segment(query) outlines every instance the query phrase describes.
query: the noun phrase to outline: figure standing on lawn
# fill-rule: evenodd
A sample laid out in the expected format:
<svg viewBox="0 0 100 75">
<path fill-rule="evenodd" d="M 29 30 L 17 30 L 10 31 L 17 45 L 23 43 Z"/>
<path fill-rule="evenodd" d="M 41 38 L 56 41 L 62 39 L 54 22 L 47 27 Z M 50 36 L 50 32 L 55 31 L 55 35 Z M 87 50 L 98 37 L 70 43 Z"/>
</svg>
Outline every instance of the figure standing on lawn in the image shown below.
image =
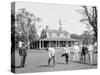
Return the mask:
<svg viewBox="0 0 100 75">
<path fill-rule="evenodd" d="M 64 51 L 64 52 L 61 56 L 61 57 L 65 56 L 65 60 L 66 64 L 68 64 L 69 54 L 70 51 L 68 45 L 65 46 L 67 47 L 63 47 Z"/>
<path fill-rule="evenodd" d="M 81 56 L 80 61 L 84 62 L 85 64 L 86 60 L 86 54 L 88 51 L 88 49 L 86 45 L 84 43 L 81 50 Z"/>
<path fill-rule="evenodd" d="M 48 64 L 49 67 L 51 60 L 53 60 L 53 66 L 55 66 L 55 49 L 52 47 L 48 47 L 47 50 L 49 55 Z"/>
<path fill-rule="evenodd" d="M 22 41 L 19 41 L 19 54 L 21 58 L 21 62 L 20 67 L 24 67 L 25 66 L 25 62 L 27 54 L 27 47 L 26 49 L 27 45 Z"/>
<path fill-rule="evenodd" d="M 88 47 L 88 49 L 89 61 L 90 63 L 88 64 L 92 65 L 92 61 L 93 53 L 93 45 L 90 43 Z"/>
<path fill-rule="evenodd" d="M 80 49 L 77 42 L 76 44 L 75 42 L 73 49 L 74 54 L 73 57 L 73 61 L 79 61 L 79 55 Z"/>
</svg>

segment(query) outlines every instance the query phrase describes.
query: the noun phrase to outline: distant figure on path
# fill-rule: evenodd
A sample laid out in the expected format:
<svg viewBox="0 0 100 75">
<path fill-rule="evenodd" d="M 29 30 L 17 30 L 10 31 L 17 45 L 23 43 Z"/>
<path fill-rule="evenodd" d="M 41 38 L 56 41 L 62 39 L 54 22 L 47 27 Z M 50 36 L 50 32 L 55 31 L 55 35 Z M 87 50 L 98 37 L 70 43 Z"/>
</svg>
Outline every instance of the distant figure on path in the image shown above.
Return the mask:
<svg viewBox="0 0 100 75">
<path fill-rule="evenodd" d="M 53 66 L 55 66 L 55 49 L 52 47 L 51 47 L 47 48 L 47 50 L 49 55 L 48 64 L 49 67 L 51 60 L 53 60 Z"/>
</svg>

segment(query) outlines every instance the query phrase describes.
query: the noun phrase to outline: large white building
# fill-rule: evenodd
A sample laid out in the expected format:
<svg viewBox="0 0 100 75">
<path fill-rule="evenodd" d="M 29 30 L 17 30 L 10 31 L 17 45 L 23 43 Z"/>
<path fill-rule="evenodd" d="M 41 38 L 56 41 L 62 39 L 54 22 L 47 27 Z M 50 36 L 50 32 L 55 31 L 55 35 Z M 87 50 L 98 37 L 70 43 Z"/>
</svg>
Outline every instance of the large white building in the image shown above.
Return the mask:
<svg viewBox="0 0 100 75">
<path fill-rule="evenodd" d="M 63 30 L 62 29 L 60 26 L 58 30 L 53 30 L 48 28 L 50 27 L 46 26 L 46 28 L 42 30 L 40 37 L 35 39 L 34 40 L 31 45 L 32 48 L 43 49 L 51 46 L 56 47 L 63 47 L 67 44 L 70 45 L 74 43 L 74 42 L 78 42 L 80 40 L 74 39 L 72 39 L 70 35 L 67 31 Z"/>
</svg>

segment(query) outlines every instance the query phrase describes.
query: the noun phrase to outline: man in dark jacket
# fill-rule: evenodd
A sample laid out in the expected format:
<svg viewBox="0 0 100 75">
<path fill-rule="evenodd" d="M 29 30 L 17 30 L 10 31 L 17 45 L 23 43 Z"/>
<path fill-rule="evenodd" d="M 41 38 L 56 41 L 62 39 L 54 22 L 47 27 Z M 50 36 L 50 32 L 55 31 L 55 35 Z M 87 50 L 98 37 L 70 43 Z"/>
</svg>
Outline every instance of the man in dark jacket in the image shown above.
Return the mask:
<svg viewBox="0 0 100 75">
<path fill-rule="evenodd" d="M 27 48 L 26 50 L 27 45 L 25 45 L 25 42 L 24 44 L 21 40 L 19 43 L 19 54 L 21 58 L 21 62 L 20 66 L 23 67 L 25 66 L 25 62 L 27 54 Z"/>
<path fill-rule="evenodd" d="M 86 62 L 86 54 L 88 51 L 88 49 L 86 45 L 83 45 L 81 53 L 81 58 L 82 62 Z"/>
</svg>

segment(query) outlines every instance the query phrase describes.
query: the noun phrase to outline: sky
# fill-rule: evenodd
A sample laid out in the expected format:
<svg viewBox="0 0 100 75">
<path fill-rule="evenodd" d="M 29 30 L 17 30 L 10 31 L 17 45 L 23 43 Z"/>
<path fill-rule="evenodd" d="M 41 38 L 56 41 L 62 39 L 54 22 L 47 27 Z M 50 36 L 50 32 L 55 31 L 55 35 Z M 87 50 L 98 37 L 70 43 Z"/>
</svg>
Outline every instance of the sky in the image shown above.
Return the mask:
<svg viewBox="0 0 100 75">
<path fill-rule="evenodd" d="M 24 2 L 16 2 L 15 7 L 15 12 L 19 11 L 18 10 L 18 9 L 25 8 L 26 10 L 27 11 L 34 14 L 34 15 L 38 17 L 42 20 L 41 22 L 37 24 L 37 27 L 36 25 L 38 35 L 40 35 L 42 29 L 45 29 L 46 26 L 49 26 L 49 29 L 53 29 L 58 30 L 59 28 L 59 20 L 61 20 L 62 28 L 62 30 L 65 30 L 71 34 L 76 34 L 81 35 L 83 32 L 85 28 L 85 25 L 84 24 L 80 22 L 80 19 L 84 18 L 82 14 L 80 12 L 79 14 L 77 10 L 82 10 L 82 7 L 77 5 L 60 4 L 52 4 L 40 3 Z"/>
</svg>

